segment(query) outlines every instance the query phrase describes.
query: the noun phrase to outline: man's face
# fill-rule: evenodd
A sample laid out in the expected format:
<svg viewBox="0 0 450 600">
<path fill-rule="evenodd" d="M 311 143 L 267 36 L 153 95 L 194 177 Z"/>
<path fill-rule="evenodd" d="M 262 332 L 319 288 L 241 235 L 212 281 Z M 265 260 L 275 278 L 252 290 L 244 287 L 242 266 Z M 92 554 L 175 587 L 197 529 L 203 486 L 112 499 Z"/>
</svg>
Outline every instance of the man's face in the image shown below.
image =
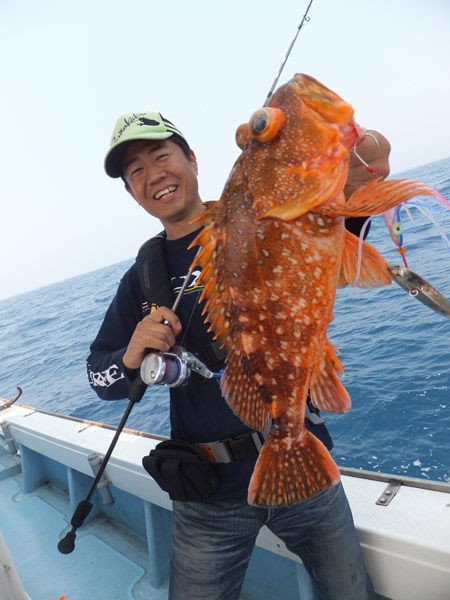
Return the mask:
<svg viewBox="0 0 450 600">
<path fill-rule="evenodd" d="M 125 151 L 122 166 L 122 172 L 126 185 L 126 189 L 141 206 L 150 214 L 160 219 L 164 226 L 174 223 L 189 222 L 203 210 L 198 191 L 197 170 L 197 163 L 193 151 L 187 158 L 179 145 L 169 140 L 142 140 L 131 143 Z"/>
</svg>

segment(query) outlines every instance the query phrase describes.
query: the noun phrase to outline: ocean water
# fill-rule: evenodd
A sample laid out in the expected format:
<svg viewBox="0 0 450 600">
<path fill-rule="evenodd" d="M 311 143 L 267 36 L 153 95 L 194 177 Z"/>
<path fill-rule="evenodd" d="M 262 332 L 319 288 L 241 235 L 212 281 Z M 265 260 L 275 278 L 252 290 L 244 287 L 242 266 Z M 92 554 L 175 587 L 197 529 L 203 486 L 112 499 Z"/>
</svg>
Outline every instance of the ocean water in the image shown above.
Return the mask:
<svg viewBox="0 0 450 600">
<path fill-rule="evenodd" d="M 324 415 L 335 442 L 334 456 L 339 465 L 450 482 L 450 320 L 430 310 L 394 283 L 388 287 L 375 290 L 344 289 L 338 291 L 330 337 L 339 350 L 345 373 L 343 382 L 352 397 L 352 408 L 344 415 Z M 110 402 L 99 400 L 88 385 L 85 368 L 89 348 L 122 275 L 132 259 L 52 285 L 0 301 L 0 346 L 1 352 L 0 397 L 12 397 L 18 385 L 24 390 L 20 402 L 43 409 L 115 425 L 119 424 L 128 400 Z M 450 250 L 429 218 L 418 209 L 410 209 L 412 220 L 403 212 L 403 233 L 409 266 L 450 299 Z M 164 435 L 168 433 L 168 394 L 165 388 L 149 389 L 128 420 L 127 427 Z M 450 201 L 450 157 L 401 174 L 430 184 Z M 402 264 L 382 220 L 379 216 L 373 222 L 369 241 L 378 248 L 390 264 Z M 436 210 L 433 215 L 450 238 L 450 211 Z"/>
</svg>

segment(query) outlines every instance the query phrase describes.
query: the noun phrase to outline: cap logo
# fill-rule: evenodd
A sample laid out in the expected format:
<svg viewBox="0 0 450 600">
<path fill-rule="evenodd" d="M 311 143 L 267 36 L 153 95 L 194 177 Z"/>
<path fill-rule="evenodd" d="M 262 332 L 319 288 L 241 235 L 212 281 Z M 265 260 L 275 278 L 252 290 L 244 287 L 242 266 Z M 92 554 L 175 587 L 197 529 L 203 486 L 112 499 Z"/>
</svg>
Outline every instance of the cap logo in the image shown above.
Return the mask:
<svg viewBox="0 0 450 600">
<path fill-rule="evenodd" d="M 149 119 L 145 117 L 141 117 L 139 120 L 141 125 L 145 125 L 150 126 L 160 125 L 160 122 L 152 119 Z"/>
<path fill-rule="evenodd" d="M 120 139 L 128 127 L 132 125 L 136 120 L 141 120 L 141 117 L 146 113 L 134 113 L 131 115 L 123 118 L 123 124 L 119 130 L 113 135 L 111 142 L 113 144 L 117 143 Z"/>
</svg>

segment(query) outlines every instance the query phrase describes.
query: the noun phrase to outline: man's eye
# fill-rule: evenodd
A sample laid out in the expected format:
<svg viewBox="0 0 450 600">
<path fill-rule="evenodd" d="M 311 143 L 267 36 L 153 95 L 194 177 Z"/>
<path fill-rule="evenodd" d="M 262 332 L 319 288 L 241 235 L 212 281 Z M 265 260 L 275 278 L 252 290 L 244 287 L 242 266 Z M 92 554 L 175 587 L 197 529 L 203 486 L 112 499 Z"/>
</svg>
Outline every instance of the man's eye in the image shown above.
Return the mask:
<svg viewBox="0 0 450 600">
<path fill-rule="evenodd" d="M 132 169 L 129 175 L 130 177 L 134 177 L 143 171 L 142 167 L 137 167 L 133 169 Z"/>
</svg>

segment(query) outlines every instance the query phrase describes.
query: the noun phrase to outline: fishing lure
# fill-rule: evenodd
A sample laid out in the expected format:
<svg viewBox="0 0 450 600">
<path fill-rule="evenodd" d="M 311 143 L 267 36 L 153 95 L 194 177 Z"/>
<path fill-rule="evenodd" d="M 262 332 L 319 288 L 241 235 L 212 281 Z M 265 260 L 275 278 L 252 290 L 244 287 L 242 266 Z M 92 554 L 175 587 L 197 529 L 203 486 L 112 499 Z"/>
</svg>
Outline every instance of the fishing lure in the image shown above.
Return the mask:
<svg viewBox="0 0 450 600">
<path fill-rule="evenodd" d="M 405 255 L 406 251 L 403 245 L 403 239 L 400 214 L 402 204 L 397 206 L 383 213 L 383 217 L 386 225 L 388 229 L 391 239 L 396 247 L 397 247 L 397 251 L 401 257 L 406 268 L 408 268 L 408 266 Z"/>
</svg>

